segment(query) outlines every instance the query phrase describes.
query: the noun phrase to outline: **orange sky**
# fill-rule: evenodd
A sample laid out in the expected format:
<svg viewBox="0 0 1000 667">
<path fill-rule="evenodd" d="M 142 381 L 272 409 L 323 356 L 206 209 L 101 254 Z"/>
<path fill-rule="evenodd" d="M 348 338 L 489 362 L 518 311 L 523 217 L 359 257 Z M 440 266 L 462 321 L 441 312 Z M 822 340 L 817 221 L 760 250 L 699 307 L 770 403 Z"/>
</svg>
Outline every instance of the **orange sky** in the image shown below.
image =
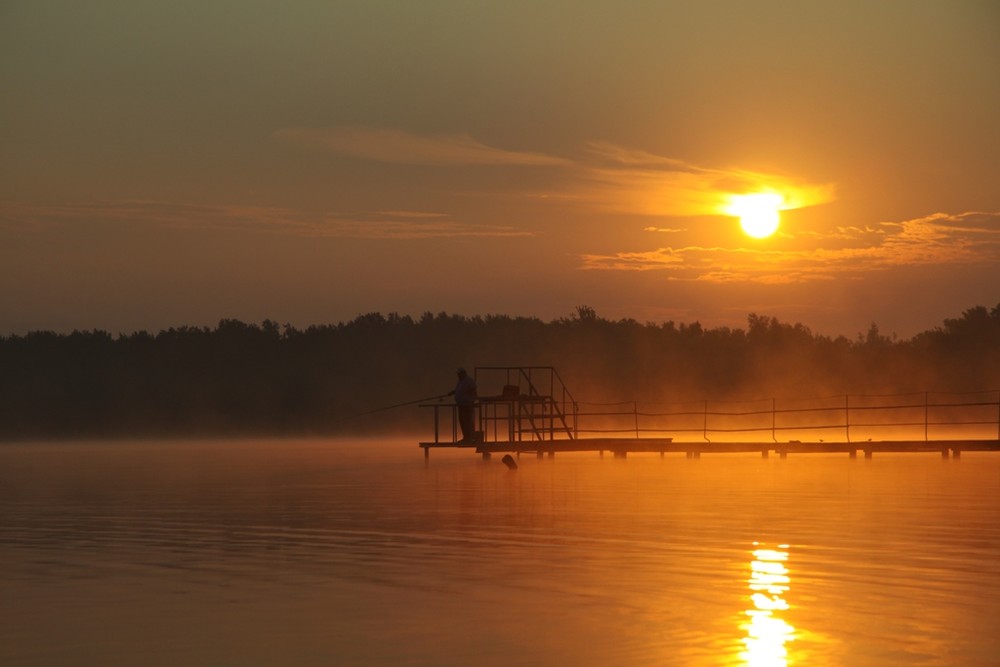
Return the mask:
<svg viewBox="0 0 1000 667">
<path fill-rule="evenodd" d="M 267 318 L 300 326 L 341 321 L 369 311 L 487 313 L 561 317 L 588 303 L 603 317 L 744 327 L 749 312 L 805 324 L 818 333 L 853 337 L 875 321 L 884 334 L 908 337 L 976 305 L 1000 304 L 1000 7 L 989 0 L 844 2 L 526 2 L 406 1 L 175 2 L 10 0 L 0 7 L 0 334 L 98 328 L 116 332 Z M 775 191 L 786 199 L 778 234 L 758 241 L 741 233 L 738 219 L 722 214 L 727 195 Z"/>
</svg>

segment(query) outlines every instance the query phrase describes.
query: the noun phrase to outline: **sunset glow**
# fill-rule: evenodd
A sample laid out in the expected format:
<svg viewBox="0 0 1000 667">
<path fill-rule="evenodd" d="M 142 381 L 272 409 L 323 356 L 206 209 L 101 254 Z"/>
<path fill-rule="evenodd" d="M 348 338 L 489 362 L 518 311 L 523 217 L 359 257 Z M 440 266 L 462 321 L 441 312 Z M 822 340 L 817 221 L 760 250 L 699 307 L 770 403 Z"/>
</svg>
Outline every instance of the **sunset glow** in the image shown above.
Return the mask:
<svg viewBox="0 0 1000 667">
<path fill-rule="evenodd" d="M 765 238 L 777 231 L 780 223 L 780 216 L 779 211 L 784 203 L 784 199 L 781 195 L 773 193 L 754 193 L 756 194 L 736 195 L 732 196 L 729 205 L 726 210 L 727 214 L 739 217 L 741 227 L 746 234 L 755 238 Z"/>
<path fill-rule="evenodd" d="M 420 2 L 402 0 L 130 2 L 123 0 L 0 0 L 0 559 L 5 575 L 0 665 L 173 664 L 566 666 L 803 667 L 1000 664 L 1000 227 L 1000 0 L 815 0 Z"/>
<path fill-rule="evenodd" d="M 781 545 L 776 549 L 764 548 L 757 544 L 758 548 L 754 550 L 748 587 L 751 592 L 750 598 L 753 608 L 744 612 L 750 620 L 743 626 L 747 634 L 743 641 L 746 651 L 741 655 L 748 667 L 783 667 L 788 664 L 788 650 L 786 644 L 794 639 L 795 628 L 780 615 L 791 608 L 783 596 L 789 591 L 790 579 L 786 563 L 788 559 L 787 545 Z"/>
<path fill-rule="evenodd" d="M 991 148 L 1000 145 L 995 4 L 966 0 L 944 3 L 810 3 L 791 12 L 778 0 L 744 3 L 638 3 L 633 10 L 584 0 L 567 30 L 564 7 L 556 3 L 305 3 L 293 13 L 271 3 L 252 3 L 236 31 L 229 2 L 206 0 L 195 17 L 173 3 L 55 3 L 20 2 L 0 20 L 0 84 L 9 103 L 0 107 L 0 335 L 40 330 L 132 332 L 212 325 L 222 317 L 308 326 L 348 321 L 363 313 L 502 313 L 554 320 L 584 302 L 608 318 L 740 327 L 751 310 L 851 339 L 874 323 L 904 339 L 970 307 L 1000 301 L 996 278 L 1000 260 L 1000 167 Z M 900 14 L 915 13 L 900 31 Z"/>
</svg>

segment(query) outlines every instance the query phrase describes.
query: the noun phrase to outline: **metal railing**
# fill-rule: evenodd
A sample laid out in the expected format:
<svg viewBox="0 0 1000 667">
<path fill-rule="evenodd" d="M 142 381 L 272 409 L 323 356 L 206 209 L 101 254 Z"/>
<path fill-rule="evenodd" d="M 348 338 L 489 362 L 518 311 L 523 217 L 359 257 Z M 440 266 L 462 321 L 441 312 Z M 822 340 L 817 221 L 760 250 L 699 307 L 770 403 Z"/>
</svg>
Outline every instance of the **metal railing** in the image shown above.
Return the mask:
<svg viewBox="0 0 1000 667">
<path fill-rule="evenodd" d="M 634 401 L 614 403 L 580 403 L 578 434 L 605 437 L 672 437 L 679 440 L 697 438 L 710 442 L 714 439 L 738 437 L 743 440 L 753 437 L 777 442 L 791 438 L 816 440 L 841 439 L 847 443 L 874 439 L 931 441 L 956 437 L 975 439 L 1000 439 L 1000 390 L 961 393 L 927 392 L 905 394 L 855 395 L 784 399 L 770 398 L 751 401 L 695 401 L 664 406 L 645 407 Z"/>
<path fill-rule="evenodd" d="M 648 405 L 633 401 L 613 403 L 577 402 L 553 366 L 477 367 L 474 375 L 481 392 L 477 410 L 479 442 L 515 442 L 593 437 L 614 438 L 671 438 L 678 441 L 832 442 L 859 443 L 870 441 L 1000 440 L 1000 390 L 969 392 L 924 392 L 897 394 L 848 394 L 810 398 L 771 398 L 743 401 L 706 399 L 663 405 Z M 434 443 L 458 442 L 458 412 L 455 405 L 438 403 L 419 406 L 434 408 Z"/>
<path fill-rule="evenodd" d="M 519 442 L 527 440 L 554 440 L 559 438 L 576 439 L 578 432 L 578 405 L 555 368 L 550 366 L 476 366 L 474 377 L 478 386 L 480 399 L 477 404 L 478 442 Z M 434 408 L 434 443 L 458 441 L 457 405 L 439 404 L 421 404 L 420 408 Z"/>
</svg>

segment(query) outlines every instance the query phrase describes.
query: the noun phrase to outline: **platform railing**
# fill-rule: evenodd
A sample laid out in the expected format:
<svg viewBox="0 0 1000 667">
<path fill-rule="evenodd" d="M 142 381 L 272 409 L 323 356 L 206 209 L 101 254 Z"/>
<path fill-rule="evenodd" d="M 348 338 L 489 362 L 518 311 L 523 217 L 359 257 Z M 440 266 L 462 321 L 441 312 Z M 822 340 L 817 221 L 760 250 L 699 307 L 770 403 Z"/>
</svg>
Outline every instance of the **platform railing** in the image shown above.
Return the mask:
<svg viewBox="0 0 1000 667">
<path fill-rule="evenodd" d="M 700 438 L 708 442 L 722 438 L 769 438 L 772 442 L 788 441 L 792 438 L 854 442 L 873 440 L 923 440 L 928 442 L 959 437 L 974 439 L 1000 439 L 1000 390 L 978 392 L 925 392 L 902 394 L 849 394 L 816 398 L 777 399 L 773 398 L 745 401 L 704 400 L 657 406 L 641 404 L 635 401 L 612 403 L 579 403 L 579 436 L 612 437 L 673 437 L 679 439 Z"/>
<path fill-rule="evenodd" d="M 486 366 L 475 368 L 474 377 L 478 386 L 480 399 L 477 403 L 477 428 L 480 442 L 510 442 L 532 440 L 576 439 L 579 425 L 578 405 L 556 369 L 550 366 Z M 428 403 L 419 407 L 434 409 L 434 443 L 458 442 L 458 427 L 457 408 L 454 404 Z"/>
<path fill-rule="evenodd" d="M 576 439 L 578 426 L 578 405 L 557 370 L 550 366 L 483 366 L 475 368 L 475 378 L 480 390 L 479 423 L 483 440 L 487 442 L 537 440 Z"/>
<path fill-rule="evenodd" d="M 874 441 L 1000 440 L 1000 390 L 969 392 L 922 392 L 895 394 L 847 394 L 810 398 L 771 398 L 743 401 L 705 399 L 680 403 L 654 405 L 632 401 L 612 403 L 576 402 L 552 367 L 477 367 L 477 374 L 502 371 L 504 386 L 512 386 L 515 379 L 527 390 L 516 397 L 488 396 L 479 401 L 477 415 L 482 442 L 513 442 L 593 437 L 614 438 L 672 438 L 679 441 L 702 440 L 708 442 L 735 440 L 783 442 L 832 442 L 859 443 Z M 435 403 L 420 406 L 434 409 L 434 443 L 458 442 L 457 408 L 451 404 Z M 534 415 L 524 413 L 526 403 L 544 410 Z"/>
</svg>

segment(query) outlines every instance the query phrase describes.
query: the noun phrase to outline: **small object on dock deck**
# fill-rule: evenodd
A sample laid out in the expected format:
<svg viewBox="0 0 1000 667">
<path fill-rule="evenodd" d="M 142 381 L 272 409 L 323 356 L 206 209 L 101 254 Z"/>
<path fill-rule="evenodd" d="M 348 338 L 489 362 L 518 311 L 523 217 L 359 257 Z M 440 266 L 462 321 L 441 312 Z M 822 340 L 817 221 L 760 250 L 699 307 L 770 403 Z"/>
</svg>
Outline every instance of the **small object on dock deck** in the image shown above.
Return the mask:
<svg viewBox="0 0 1000 667">
<path fill-rule="evenodd" d="M 509 454 L 507 454 L 502 458 L 502 462 L 511 470 L 517 470 L 518 466 L 514 458 Z"/>
</svg>

